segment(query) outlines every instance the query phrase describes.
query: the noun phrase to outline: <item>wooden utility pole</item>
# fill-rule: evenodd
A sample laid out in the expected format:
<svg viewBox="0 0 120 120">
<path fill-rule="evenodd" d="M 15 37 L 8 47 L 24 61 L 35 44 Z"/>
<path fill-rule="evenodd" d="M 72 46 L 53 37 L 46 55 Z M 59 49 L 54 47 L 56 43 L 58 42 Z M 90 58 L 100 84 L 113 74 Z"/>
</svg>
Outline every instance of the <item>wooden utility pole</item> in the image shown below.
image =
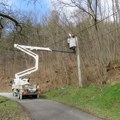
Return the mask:
<svg viewBox="0 0 120 120">
<path fill-rule="evenodd" d="M 68 45 L 69 43 L 69 48 L 75 50 L 76 47 L 77 62 L 78 74 L 78 81 L 79 87 L 83 87 L 82 79 L 81 75 L 82 71 L 81 73 L 81 67 L 80 56 L 79 45 L 77 37 L 76 38 L 73 34 L 72 36 L 69 32 L 69 38 L 67 39 Z"/>
<path fill-rule="evenodd" d="M 76 38 L 76 48 L 77 60 L 78 74 L 79 87 L 83 87 L 82 79 L 81 74 L 81 67 L 80 56 L 79 45 L 77 37 Z"/>
</svg>

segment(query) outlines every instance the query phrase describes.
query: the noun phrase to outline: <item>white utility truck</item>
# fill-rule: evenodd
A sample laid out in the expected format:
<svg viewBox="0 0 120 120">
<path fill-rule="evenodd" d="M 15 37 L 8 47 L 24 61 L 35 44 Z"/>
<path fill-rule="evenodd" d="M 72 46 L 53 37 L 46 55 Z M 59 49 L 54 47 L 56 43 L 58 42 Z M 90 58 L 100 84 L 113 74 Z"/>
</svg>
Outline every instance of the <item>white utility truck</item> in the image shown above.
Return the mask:
<svg viewBox="0 0 120 120">
<path fill-rule="evenodd" d="M 25 45 L 14 44 L 14 47 L 29 55 L 35 59 L 35 66 L 33 66 L 33 67 L 17 73 L 16 72 L 15 77 L 13 81 L 11 81 L 12 86 L 12 90 L 13 96 L 18 96 L 18 98 L 22 100 L 24 96 L 36 96 L 38 99 L 41 92 L 41 90 L 38 85 L 30 86 L 30 80 L 28 78 L 24 78 L 27 76 L 25 75 L 28 75 L 38 70 L 39 62 L 39 56 L 35 53 L 31 51 L 34 50 L 46 51 L 51 52 L 58 52 L 71 53 L 75 53 L 70 51 L 65 51 L 61 50 L 53 49 L 42 47 L 27 46 Z"/>
<path fill-rule="evenodd" d="M 18 98 L 22 100 L 24 96 L 36 96 L 38 99 L 41 92 L 41 90 L 38 85 L 30 86 L 30 82 L 28 78 L 25 78 L 25 76 L 30 74 L 38 70 L 39 60 L 39 56 L 35 53 L 31 51 L 33 50 L 48 51 L 53 51 L 49 48 L 40 47 L 28 46 L 16 44 L 14 44 L 14 47 L 29 55 L 35 59 L 35 66 L 31 68 L 25 70 L 17 73 L 15 75 L 15 79 L 11 82 L 12 84 L 12 90 L 13 96 L 18 96 Z"/>
</svg>

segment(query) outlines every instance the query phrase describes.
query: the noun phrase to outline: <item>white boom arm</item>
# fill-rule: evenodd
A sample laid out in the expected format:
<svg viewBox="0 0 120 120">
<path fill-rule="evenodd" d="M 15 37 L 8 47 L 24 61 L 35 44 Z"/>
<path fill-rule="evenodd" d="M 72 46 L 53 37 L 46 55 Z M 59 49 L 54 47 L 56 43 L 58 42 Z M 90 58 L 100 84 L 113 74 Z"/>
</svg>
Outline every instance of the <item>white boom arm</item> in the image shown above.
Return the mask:
<svg viewBox="0 0 120 120">
<path fill-rule="evenodd" d="M 38 69 L 38 67 L 39 63 L 38 65 L 39 61 L 39 56 L 30 50 L 36 50 L 47 51 L 51 51 L 49 52 L 53 51 L 49 48 L 40 47 L 28 46 L 16 44 L 14 44 L 14 47 L 22 51 L 23 52 L 24 52 L 29 55 L 33 57 L 35 60 L 35 66 L 33 67 L 17 73 L 15 75 L 16 80 L 17 79 L 19 79 L 24 76 L 32 73 L 33 72 L 37 71 Z"/>
</svg>

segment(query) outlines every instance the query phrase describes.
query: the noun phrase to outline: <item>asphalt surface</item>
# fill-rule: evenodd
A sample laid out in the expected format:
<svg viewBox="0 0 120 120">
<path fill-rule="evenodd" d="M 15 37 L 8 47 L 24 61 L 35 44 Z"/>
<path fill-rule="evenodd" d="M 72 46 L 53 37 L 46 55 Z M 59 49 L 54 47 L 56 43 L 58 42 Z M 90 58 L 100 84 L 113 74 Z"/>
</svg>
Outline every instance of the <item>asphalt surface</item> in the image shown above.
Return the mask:
<svg viewBox="0 0 120 120">
<path fill-rule="evenodd" d="M 21 105 L 25 107 L 26 109 L 30 114 L 32 118 L 32 120 L 103 120 L 101 119 L 84 112 L 78 110 L 68 106 L 49 100 L 41 99 L 28 99 L 18 100 L 18 98 L 17 97 L 13 97 L 11 93 L 0 93 L 1 96 L 4 96 L 16 101 L 18 101 Z"/>
</svg>

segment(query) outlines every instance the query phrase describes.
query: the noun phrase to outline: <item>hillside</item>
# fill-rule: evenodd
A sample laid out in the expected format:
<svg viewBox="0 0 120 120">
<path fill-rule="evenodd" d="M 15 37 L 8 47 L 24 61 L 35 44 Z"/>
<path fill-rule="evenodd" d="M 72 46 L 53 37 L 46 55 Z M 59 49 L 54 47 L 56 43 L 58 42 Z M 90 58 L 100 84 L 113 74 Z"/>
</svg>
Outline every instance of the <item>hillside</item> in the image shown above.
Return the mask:
<svg viewBox="0 0 120 120">
<path fill-rule="evenodd" d="M 77 67 L 73 61 L 71 60 L 68 61 L 66 55 L 61 54 L 62 53 L 57 53 L 61 56 L 62 55 L 62 57 L 58 62 L 56 59 L 56 53 L 52 53 L 38 52 L 38 53 L 40 56 L 39 69 L 38 71 L 33 73 L 25 77 L 30 78 L 31 82 L 31 84 L 35 84 L 37 83 L 43 88 L 46 90 L 47 90 L 60 87 L 67 85 L 70 85 L 77 86 Z M 5 53 L 0 56 L 0 79 L 1 83 L 0 86 L 0 90 L 4 91 L 9 90 L 10 90 L 10 81 L 14 79 L 16 73 L 31 67 L 34 66 L 34 60 L 27 56 L 23 53 L 19 51 L 7 51 L 7 53 Z M 48 56 L 51 58 L 52 58 L 50 65 L 48 61 Z M 46 54 L 51 54 L 49 55 L 47 56 Z M 75 57 L 75 55 L 72 56 Z M 64 62 L 63 60 L 64 58 Z M 59 62 L 59 65 L 58 63 Z"/>
<path fill-rule="evenodd" d="M 45 91 L 52 89 L 66 86 L 70 85 L 74 86 L 78 86 L 77 72 L 76 55 L 77 54 L 73 54 L 55 53 L 37 52 L 40 56 L 39 69 L 37 72 L 30 74 L 32 75 L 25 76 L 31 79 L 31 83 L 34 84 L 38 83 Z M 4 51 L 4 54 L 1 54 L 0 59 L 0 82 L 1 80 L 0 89 L 2 91 L 10 91 L 10 87 L 11 89 L 9 82 L 14 79 L 14 75 L 18 72 L 28 68 L 34 65 L 34 60 L 27 56 L 23 53 L 19 51 L 13 50 L 15 51 Z M 116 83 L 120 81 L 120 75 L 119 62 L 115 63 L 113 63 L 106 68 L 107 71 L 105 75 L 106 76 L 101 76 L 106 78 L 106 79 L 98 84 L 94 83 L 94 85 L 98 85 L 101 87 L 107 84 L 112 84 Z M 93 84 L 91 80 L 90 82 L 88 78 L 88 81 L 83 81 L 86 82 L 85 85 Z M 87 68 L 88 70 L 93 69 L 92 67 L 88 66 Z M 57 56 L 58 58 L 55 57 Z M 90 76 L 93 77 L 95 76 Z M 50 61 L 49 59 L 50 57 Z"/>
<path fill-rule="evenodd" d="M 35 64 L 32 58 L 23 53 L 18 50 L 14 49 L 14 44 L 28 45 L 31 46 L 47 47 L 61 51 L 70 51 L 67 41 L 69 36 L 67 35 L 71 34 L 78 39 L 78 44 L 80 59 L 80 64 L 81 72 L 82 76 L 83 86 L 95 85 L 96 86 L 102 87 L 106 84 L 113 84 L 120 81 L 119 77 L 120 69 L 120 28 L 119 1 L 112 0 L 111 2 L 114 6 L 109 6 L 108 2 L 104 1 L 105 5 L 100 0 L 99 2 L 96 0 L 96 2 L 88 0 L 87 3 L 84 0 L 80 2 L 76 1 L 72 2 L 69 4 L 65 2 L 65 3 L 60 0 L 55 3 L 51 2 L 48 6 L 53 7 L 46 16 L 41 16 L 36 14 L 44 12 L 42 10 L 37 13 L 35 9 L 31 11 L 25 11 L 22 9 L 18 12 L 19 8 L 13 9 L 9 9 L 15 7 L 14 5 L 10 7 L 4 0 L 3 3 L 5 4 L 0 3 L 1 6 L 0 17 L 1 15 L 0 24 L 0 73 L 1 89 L 5 89 L 8 87 L 9 81 L 14 79 L 14 75 L 18 72 L 28 68 Z M 40 57 L 39 70 L 28 77 L 30 77 L 33 84 L 37 83 L 46 90 L 62 87 L 67 85 L 78 86 L 77 63 L 76 54 L 51 52 L 51 53 L 41 51 L 35 51 Z M 63 8 L 67 5 L 69 8 L 74 7 L 73 11 L 68 10 Z M 34 5 L 39 5 L 37 0 L 34 3 L 33 0 L 31 5 L 36 6 Z M 9 6 L 10 8 L 6 7 Z"/>
</svg>

